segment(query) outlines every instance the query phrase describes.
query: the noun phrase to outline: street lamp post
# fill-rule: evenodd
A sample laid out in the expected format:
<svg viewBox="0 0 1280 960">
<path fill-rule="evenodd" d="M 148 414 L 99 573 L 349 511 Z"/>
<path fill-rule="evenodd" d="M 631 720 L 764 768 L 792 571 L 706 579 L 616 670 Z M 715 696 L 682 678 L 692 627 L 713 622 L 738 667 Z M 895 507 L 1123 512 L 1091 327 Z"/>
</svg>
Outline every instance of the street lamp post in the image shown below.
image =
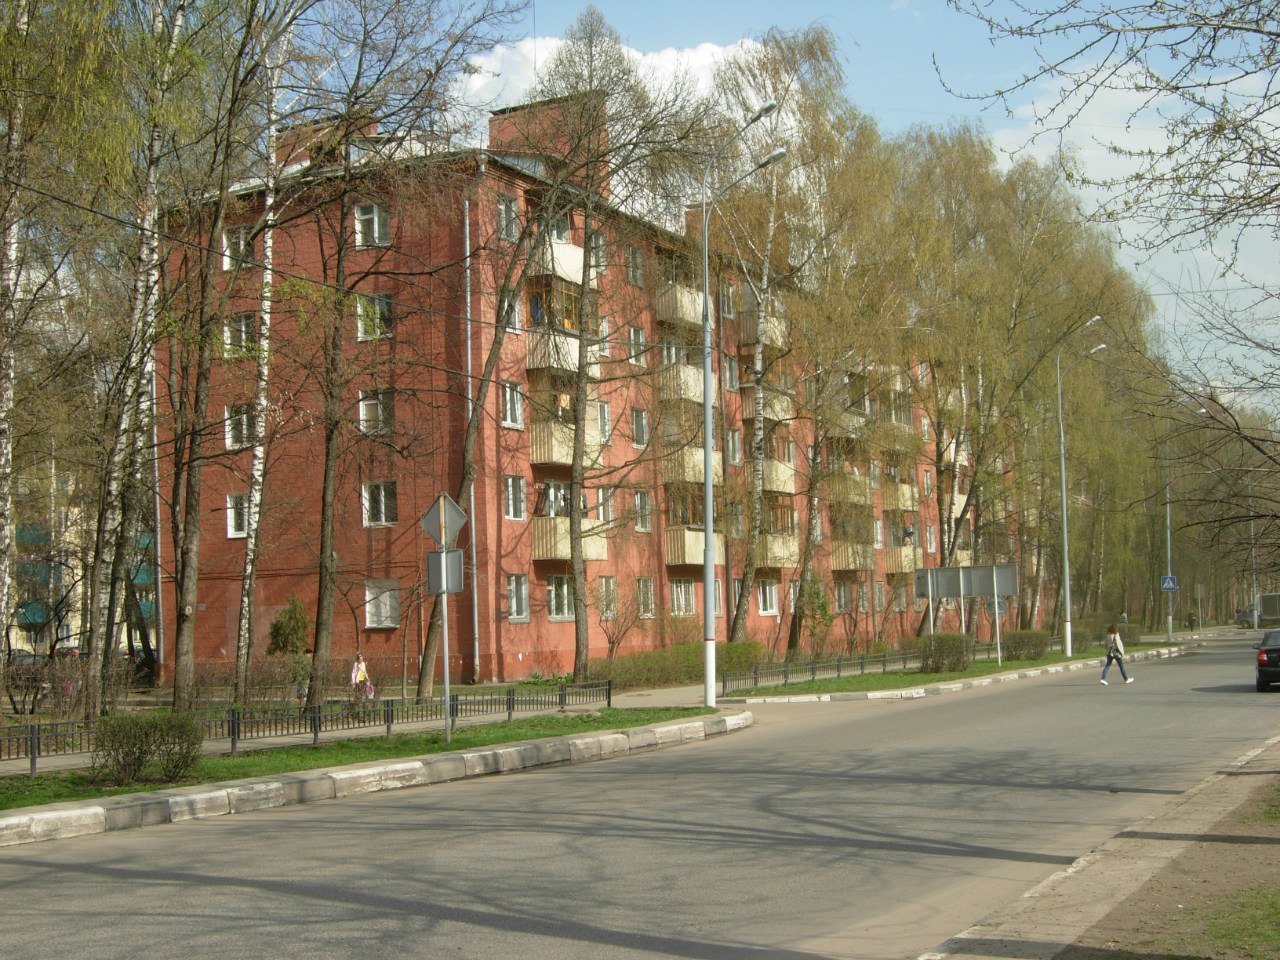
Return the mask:
<svg viewBox="0 0 1280 960">
<path fill-rule="evenodd" d="M 709 275 L 709 216 L 714 203 L 736 184 L 785 156 L 785 149 L 775 149 L 754 167 L 709 197 L 708 182 L 712 166 L 718 157 L 752 125 L 776 111 L 777 102 L 769 101 L 763 105 L 726 141 L 711 155 L 705 166 L 702 181 L 702 232 L 703 276 L 702 328 L 703 340 L 703 432 L 704 506 L 703 603 L 704 631 L 704 701 L 707 708 L 716 706 L 715 679 L 715 641 L 714 597 L 715 585 L 713 458 L 713 417 L 712 330 L 710 318 Z"/>
<path fill-rule="evenodd" d="M 1059 444 L 1063 565 L 1064 652 L 1069 658 L 1073 653 L 1071 608 L 1071 579 L 1069 555 L 1069 540 L 1068 507 L 1065 452 L 1065 435 L 1063 417 L 1061 347 L 1057 354 L 1056 366 L 1057 382 L 1057 407 L 1059 434 Z M 1106 348 L 1106 343 L 1095 345 L 1081 360 Z M 1100 320 L 1100 316 L 1095 316 L 1084 325 L 1090 326 Z"/>
</svg>

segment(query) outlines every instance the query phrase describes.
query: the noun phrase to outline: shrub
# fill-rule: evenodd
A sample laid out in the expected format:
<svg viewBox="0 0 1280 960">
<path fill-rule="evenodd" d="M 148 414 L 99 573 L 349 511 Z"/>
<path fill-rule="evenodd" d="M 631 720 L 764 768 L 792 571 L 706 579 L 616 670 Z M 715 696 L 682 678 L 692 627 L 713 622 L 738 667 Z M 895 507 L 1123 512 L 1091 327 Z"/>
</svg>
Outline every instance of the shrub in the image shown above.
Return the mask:
<svg viewBox="0 0 1280 960">
<path fill-rule="evenodd" d="M 1012 660 L 1039 660 L 1047 656 L 1050 642 L 1049 632 L 1042 630 L 1016 630 L 1001 635 L 1002 651 L 1005 657 Z"/>
<path fill-rule="evenodd" d="M 291 655 L 304 654 L 306 650 L 306 640 L 312 628 L 303 606 L 298 597 L 291 596 L 285 609 L 276 616 L 270 627 L 270 640 L 266 651 L 267 655 Z"/>
<path fill-rule="evenodd" d="M 616 656 L 612 659 L 600 658 L 592 659 L 588 674 L 592 680 L 612 680 L 616 689 L 691 685 L 699 683 L 704 679 L 704 643 L 700 641 L 663 648 Z M 739 643 L 717 644 L 717 673 L 746 671 L 766 658 L 765 651 L 758 641 L 749 640 Z"/>
<path fill-rule="evenodd" d="M 928 673 L 963 672 L 971 665 L 971 645 L 968 635 L 960 633 L 938 633 L 920 638 L 921 672 Z"/>
<path fill-rule="evenodd" d="M 156 713 L 107 715 L 98 720 L 95 731 L 91 768 L 95 777 L 107 779 L 119 785 L 126 785 L 136 781 L 150 762 L 156 761 L 160 775 L 166 782 L 174 782 L 190 771 L 200 757 L 203 738 L 202 730 L 196 718 L 186 714 Z"/>
</svg>

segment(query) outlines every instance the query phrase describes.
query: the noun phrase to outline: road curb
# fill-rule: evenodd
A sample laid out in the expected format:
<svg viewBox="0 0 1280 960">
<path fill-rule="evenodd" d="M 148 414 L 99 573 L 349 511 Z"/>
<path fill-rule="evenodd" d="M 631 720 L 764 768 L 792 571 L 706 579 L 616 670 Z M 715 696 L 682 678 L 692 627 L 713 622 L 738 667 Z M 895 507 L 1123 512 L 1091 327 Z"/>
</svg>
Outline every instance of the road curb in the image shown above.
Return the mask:
<svg viewBox="0 0 1280 960">
<path fill-rule="evenodd" d="M 744 711 L 595 734 L 566 736 L 477 750 L 380 761 L 146 793 L 127 794 L 90 803 L 78 801 L 7 811 L 0 815 L 0 847 L 235 814 L 528 769 L 541 766 L 584 763 L 688 743 L 745 729 L 755 723 L 752 713 Z"/>
<path fill-rule="evenodd" d="M 997 674 L 966 680 L 893 690 L 761 697 L 719 697 L 718 703 L 740 705 L 868 700 L 907 700 L 958 692 L 978 687 L 1049 675 L 1101 667 L 1105 660 L 1105 656 L 1093 659 L 1072 661 L 1067 663 Z M 1125 662 L 1129 664 L 1146 660 L 1164 659 L 1180 655 L 1204 644 L 1199 642 L 1134 653 L 1126 656 Z"/>
</svg>

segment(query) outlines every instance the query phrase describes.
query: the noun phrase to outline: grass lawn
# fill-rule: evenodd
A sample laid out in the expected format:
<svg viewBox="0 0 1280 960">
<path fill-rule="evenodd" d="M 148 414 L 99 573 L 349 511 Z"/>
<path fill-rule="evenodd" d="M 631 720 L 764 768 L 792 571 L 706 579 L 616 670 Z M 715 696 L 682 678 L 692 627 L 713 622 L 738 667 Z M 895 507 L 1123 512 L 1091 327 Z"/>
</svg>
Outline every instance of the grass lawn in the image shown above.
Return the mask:
<svg viewBox="0 0 1280 960">
<path fill-rule="evenodd" d="M 113 787 L 96 781 L 88 769 L 25 776 L 15 775 L 0 777 L 0 810 L 66 801 L 93 799 L 127 793 L 220 782 L 378 760 L 421 756 L 450 751 L 475 749 L 498 744 L 599 731 L 620 730 L 715 712 L 704 708 L 650 708 L 636 709 L 602 708 L 592 713 L 536 715 L 510 721 L 456 727 L 447 746 L 441 731 L 384 736 L 360 737 L 320 744 L 269 749 L 202 758 L 192 775 L 172 785 L 154 780 Z"/>
</svg>

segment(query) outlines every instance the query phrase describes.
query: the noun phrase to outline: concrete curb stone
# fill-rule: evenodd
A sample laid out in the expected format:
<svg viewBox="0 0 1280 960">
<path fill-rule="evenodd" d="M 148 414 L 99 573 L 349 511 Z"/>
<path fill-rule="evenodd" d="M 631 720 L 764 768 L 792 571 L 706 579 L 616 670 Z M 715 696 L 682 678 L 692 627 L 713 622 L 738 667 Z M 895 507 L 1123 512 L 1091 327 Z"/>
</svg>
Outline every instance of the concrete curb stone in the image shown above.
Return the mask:
<svg viewBox="0 0 1280 960">
<path fill-rule="evenodd" d="M 539 766 L 589 762 L 686 743 L 745 729 L 755 721 L 750 711 L 589 735 L 577 735 L 485 749 L 298 772 L 221 784 L 124 795 L 91 802 L 71 802 L 7 811 L 0 815 L 0 847 L 235 814 L 495 774 L 508 773 Z"/>
</svg>

